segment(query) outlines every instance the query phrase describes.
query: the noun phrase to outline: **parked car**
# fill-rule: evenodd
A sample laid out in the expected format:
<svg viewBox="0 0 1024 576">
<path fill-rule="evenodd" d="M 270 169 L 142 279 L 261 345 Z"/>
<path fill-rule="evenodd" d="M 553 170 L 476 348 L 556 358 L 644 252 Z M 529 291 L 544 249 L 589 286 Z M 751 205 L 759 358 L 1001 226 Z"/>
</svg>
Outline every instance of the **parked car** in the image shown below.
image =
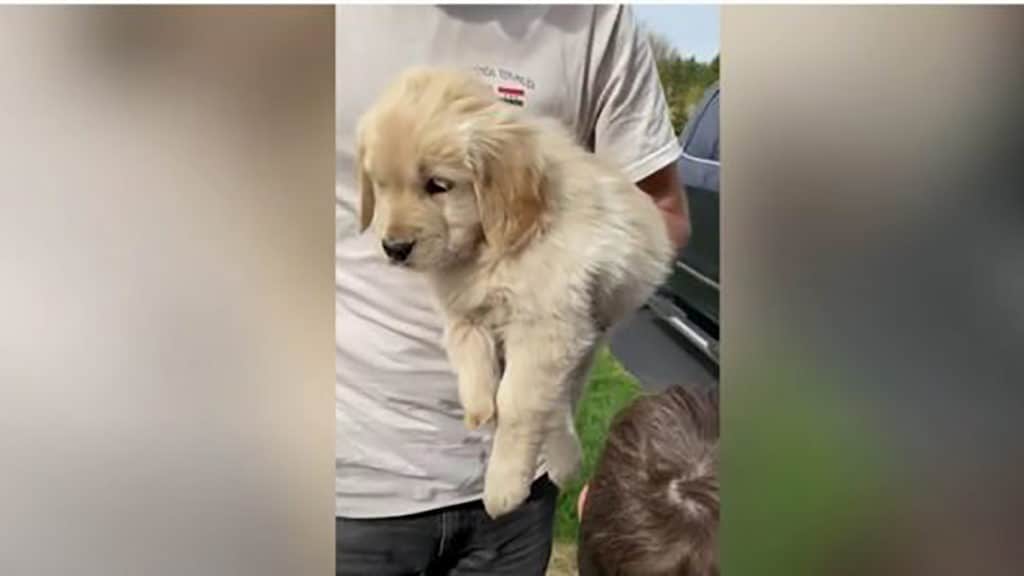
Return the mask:
<svg viewBox="0 0 1024 576">
<path fill-rule="evenodd" d="M 719 308 L 720 292 L 719 269 L 719 194 L 720 172 L 719 141 L 719 86 L 717 82 L 708 89 L 688 121 L 680 137 L 683 152 L 678 162 L 678 166 L 689 204 L 692 231 L 690 241 L 677 257 L 672 275 L 669 280 L 649 302 L 648 307 L 660 321 L 665 323 L 691 343 L 717 366 L 719 355 Z"/>
</svg>

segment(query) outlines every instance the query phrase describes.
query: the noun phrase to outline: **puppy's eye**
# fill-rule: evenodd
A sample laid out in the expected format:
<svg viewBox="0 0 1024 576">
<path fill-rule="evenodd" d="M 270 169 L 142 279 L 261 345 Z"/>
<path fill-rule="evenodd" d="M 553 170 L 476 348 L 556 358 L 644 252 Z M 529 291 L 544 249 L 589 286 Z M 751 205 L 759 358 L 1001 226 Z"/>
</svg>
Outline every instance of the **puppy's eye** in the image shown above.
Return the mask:
<svg viewBox="0 0 1024 576">
<path fill-rule="evenodd" d="M 448 191 L 453 187 L 453 183 L 442 178 L 432 177 L 427 180 L 425 184 L 425 190 L 428 194 L 433 195 L 440 194 Z"/>
</svg>

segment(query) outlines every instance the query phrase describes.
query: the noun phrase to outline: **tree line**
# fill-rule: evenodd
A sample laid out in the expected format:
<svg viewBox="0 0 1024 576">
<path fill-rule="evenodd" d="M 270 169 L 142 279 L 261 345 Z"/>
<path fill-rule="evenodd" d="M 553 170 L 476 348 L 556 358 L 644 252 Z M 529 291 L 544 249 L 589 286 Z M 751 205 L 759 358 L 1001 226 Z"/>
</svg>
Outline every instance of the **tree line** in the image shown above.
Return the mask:
<svg viewBox="0 0 1024 576">
<path fill-rule="evenodd" d="M 677 134 L 681 132 L 694 108 L 699 102 L 708 87 L 719 80 L 719 55 L 715 56 L 712 61 L 707 63 L 696 61 L 694 57 L 683 58 L 667 39 L 647 27 L 642 26 L 642 31 L 646 35 L 652 51 L 671 114 L 673 126 Z"/>
</svg>

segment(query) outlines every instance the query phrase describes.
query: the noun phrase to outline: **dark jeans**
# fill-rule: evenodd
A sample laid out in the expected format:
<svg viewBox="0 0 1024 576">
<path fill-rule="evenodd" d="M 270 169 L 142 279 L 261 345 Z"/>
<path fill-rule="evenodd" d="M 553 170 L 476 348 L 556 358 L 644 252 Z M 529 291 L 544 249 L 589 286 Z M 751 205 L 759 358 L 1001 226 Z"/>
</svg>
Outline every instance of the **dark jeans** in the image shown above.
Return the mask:
<svg viewBox="0 0 1024 576">
<path fill-rule="evenodd" d="M 533 483 L 529 498 L 520 508 L 495 520 L 490 519 L 479 501 L 408 516 L 374 519 L 336 518 L 336 576 L 476 575 L 543 576 L 550 556 L 557 487 L 545 476 Z"/>
</svg>

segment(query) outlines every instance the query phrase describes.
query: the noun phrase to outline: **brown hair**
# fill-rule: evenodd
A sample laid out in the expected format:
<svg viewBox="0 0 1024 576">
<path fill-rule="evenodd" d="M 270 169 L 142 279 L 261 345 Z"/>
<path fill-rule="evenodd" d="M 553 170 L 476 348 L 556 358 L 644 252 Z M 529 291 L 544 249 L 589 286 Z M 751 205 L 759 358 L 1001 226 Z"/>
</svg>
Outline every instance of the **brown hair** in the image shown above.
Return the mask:
<svg viewBox="0 0 1024 576">
<path fill-rule="evenodd" d="M 659 394 L 643 396 L 617 415 L 609 432 L 605 448 L 589 486 L 581 521 L 580 561 L 581 575 L 717 576 L 719 572 L 717 553 L 717 532 L 719 517 L 719 496 L 717 470 L 719 424 L 717 403 L 711 395 L 695 395 L 679 386 Z"/>
</svg>

